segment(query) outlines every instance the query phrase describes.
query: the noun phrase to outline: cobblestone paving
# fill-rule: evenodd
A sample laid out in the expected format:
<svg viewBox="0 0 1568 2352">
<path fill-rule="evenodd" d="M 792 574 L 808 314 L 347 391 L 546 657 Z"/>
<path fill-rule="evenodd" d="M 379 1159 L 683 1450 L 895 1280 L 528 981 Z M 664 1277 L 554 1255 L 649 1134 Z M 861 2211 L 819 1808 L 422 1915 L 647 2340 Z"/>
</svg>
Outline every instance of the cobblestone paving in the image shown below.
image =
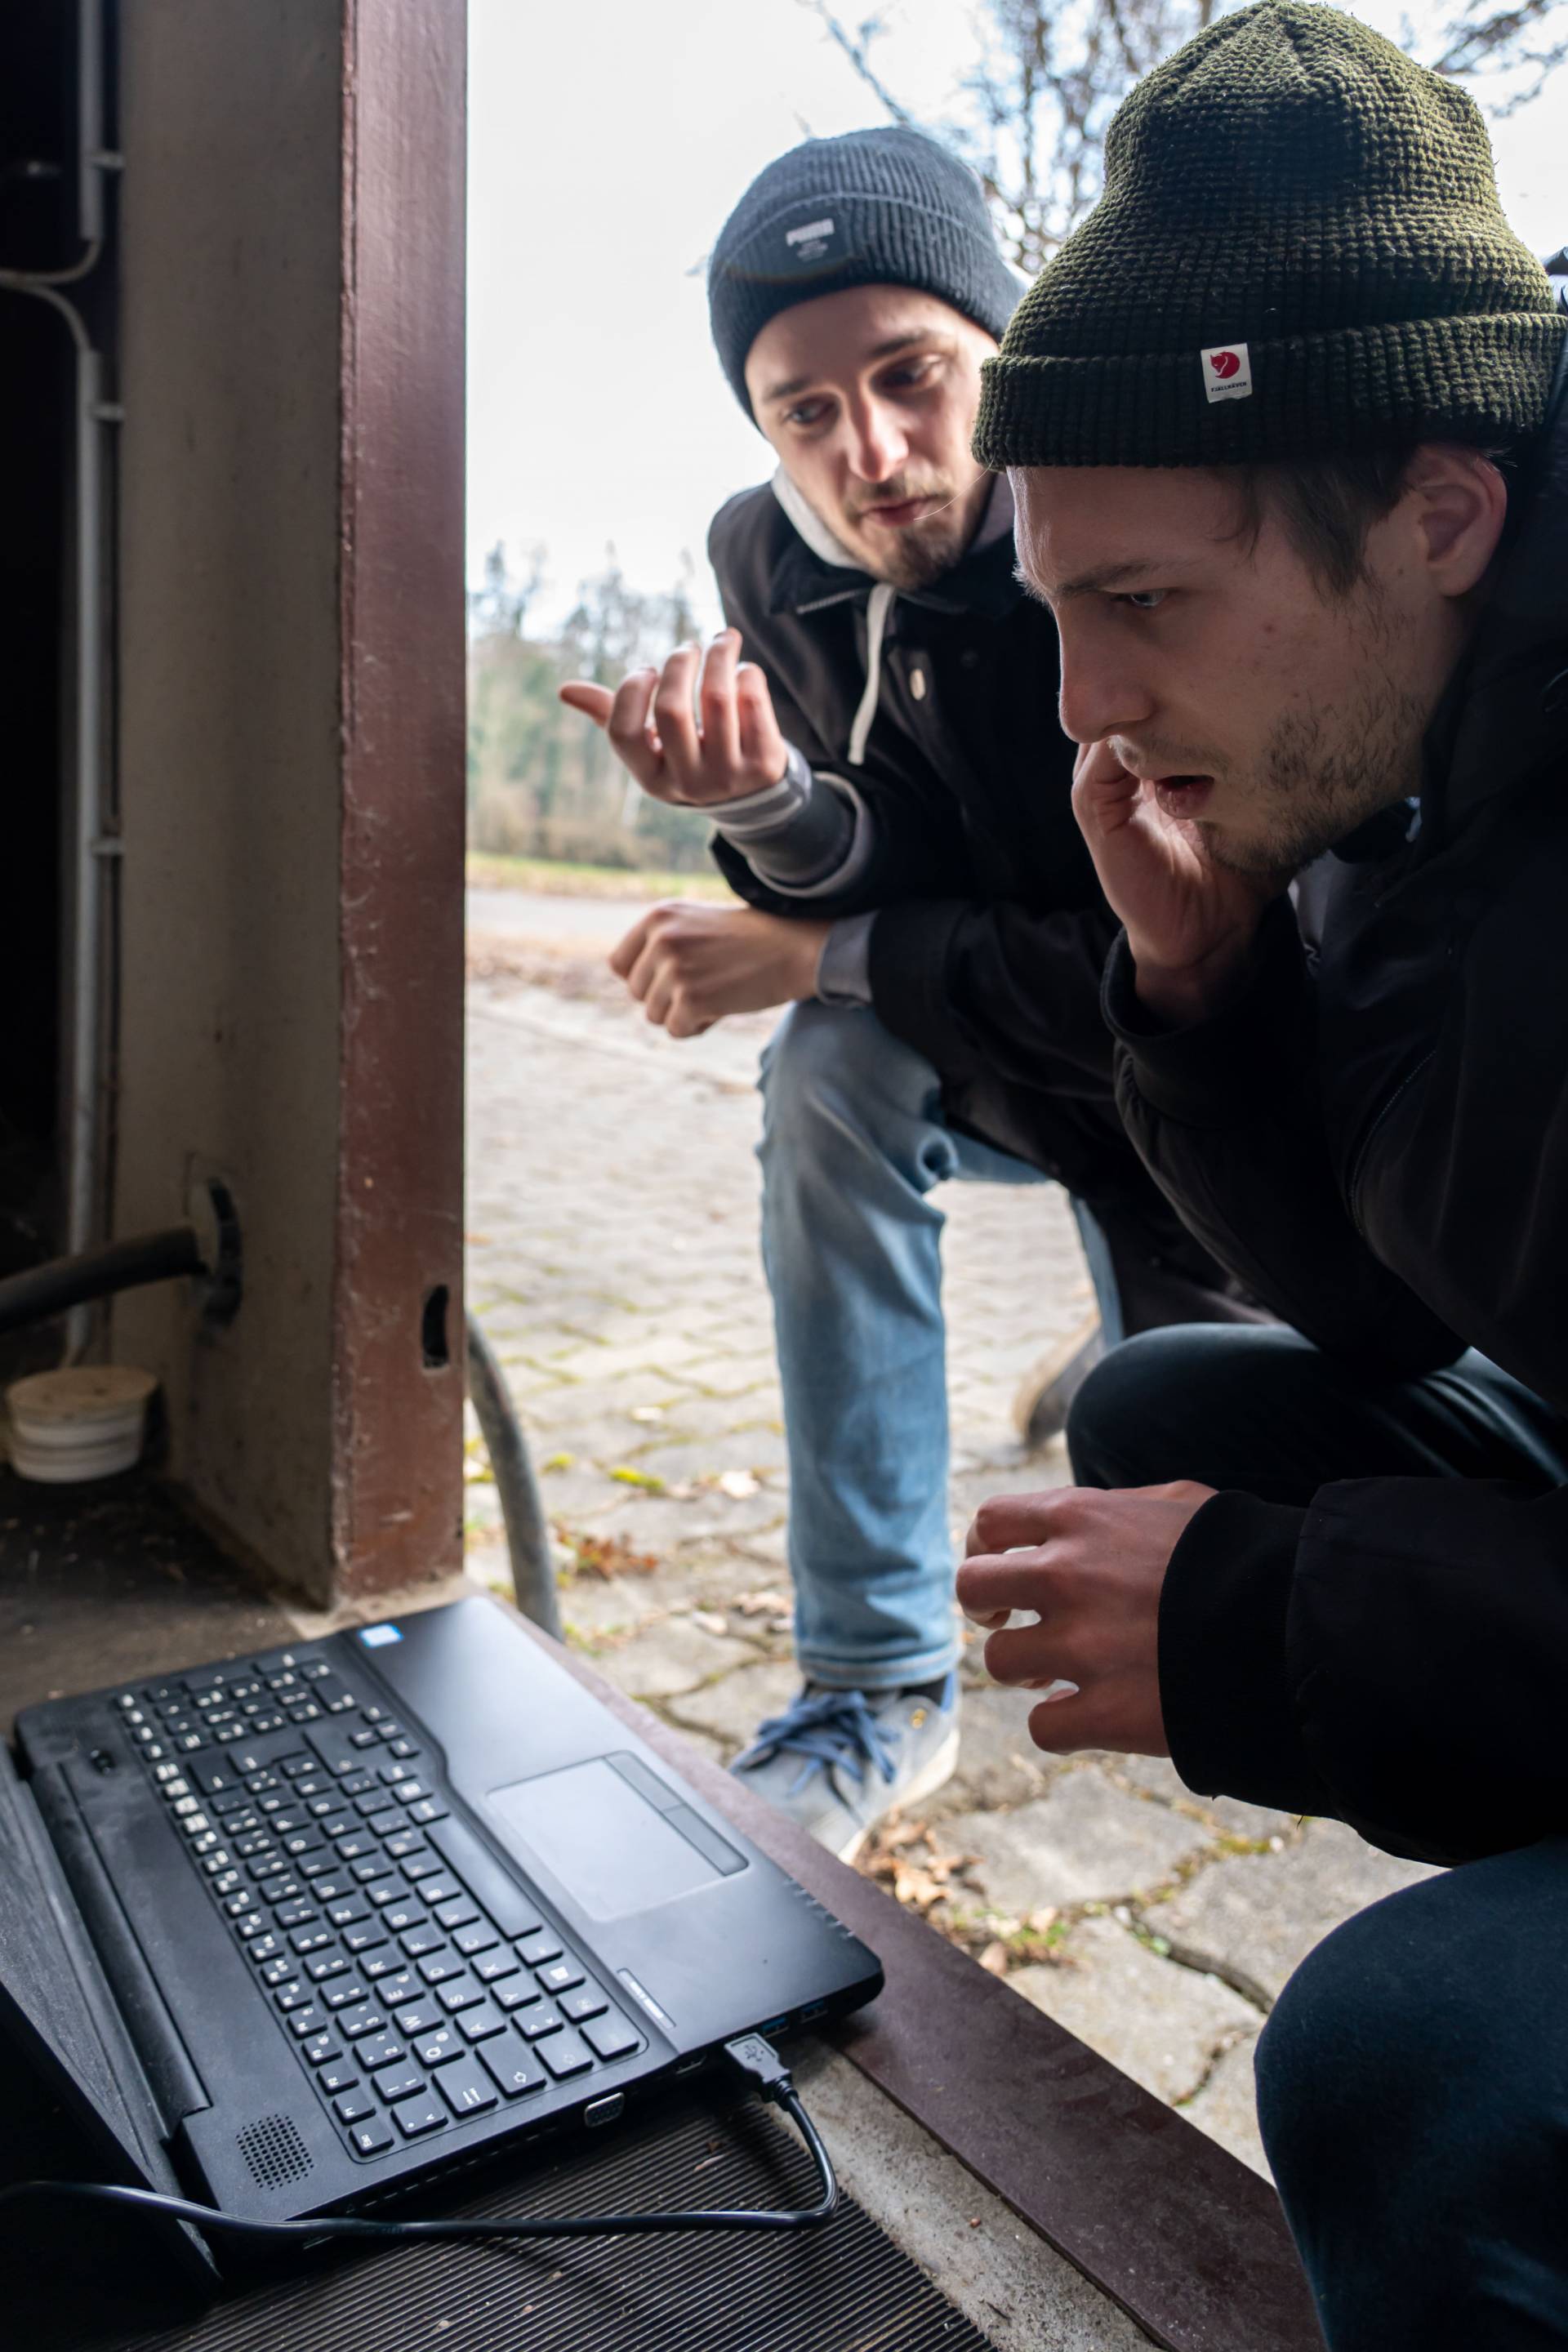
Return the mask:
<svg viewBox="0 0 1568 2352">
<path fill-rule="evenodd" d="M 474 940 L 469 1002 L 468 1297 L 506 1365 L 559 1532 L 568 1633 L 616 1682 L 726 1760 L 793 1691 L 784 1545 L 787 1485 L 768 1303 L 758 1260 L 753 1070 L 768 1019 L 730 1023 L 681 1045 L 648 1030 L 561 940 L 545 951 Z M 1268 2006 L 1297 1960 L 1340 1919 L 1425 1873 L 1373 1852 L 1344 1828 L 1191 1797 L 1167 1763 L 1118 1756 L 1052 1760 L 1027 1740 L 1027 1699 L 988 1685 L 974 1649 L 963 1666 L 963 1750 L 956 1779 L 862 1861 L 1037 2004 L 1261 2170 L 1250 2053 Z M 1083 1319 L 1090 1295 L 1069 1215 L 1056 1192 L 953 1185 L 944 1198 L 955 1535 L 985 1495 L 1060 1483 L 1068 1472 L 1059 1444 L 1029 1460 L 1011 1434 L 1011 1395 L 1033 1358 Z M 471 1450 L 470 1568 L 505 1583 L 495 1499 L 476 1440 Z"/>
</svg>

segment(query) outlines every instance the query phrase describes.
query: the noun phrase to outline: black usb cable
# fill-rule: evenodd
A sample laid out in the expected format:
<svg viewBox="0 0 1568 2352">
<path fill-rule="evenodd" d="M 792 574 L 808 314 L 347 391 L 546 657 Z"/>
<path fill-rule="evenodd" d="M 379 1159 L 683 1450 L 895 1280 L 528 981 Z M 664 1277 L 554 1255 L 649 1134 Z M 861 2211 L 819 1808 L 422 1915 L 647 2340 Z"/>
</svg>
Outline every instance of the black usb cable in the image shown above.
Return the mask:
<svg viewBox="0 0 1568 2352">
<path fill-rule="evenodd" d="M 790 2072 L 766 2040 L 752 2034 L 725 2044 L 725 2055 L 766 2102 L 778 2105 L 794 2122 L 813 2160 L 822 2193 L 815 2204 L 795 2210 L 704 2209 L 641 2214 L 457 2221 L 384 2221 L 347 2216 L 281 2221 L 250 2220 L 226 2215 L 206 2205 L 151 2190 L 104 2183 L 28 2181 L 0 2190 L 0 2210 L 23 2198 L 44 2195 L 158 2213 L 191 2224 L 205 2234 L 311 2243 L 328 2238 L 388 2242 L 464 2242 L 664 2233 L 683 2231 L 797 2230 L 826 2224 L 837 2208 L 839 2190 L 831 2158 L 795 2090 Z"/>
</svg>

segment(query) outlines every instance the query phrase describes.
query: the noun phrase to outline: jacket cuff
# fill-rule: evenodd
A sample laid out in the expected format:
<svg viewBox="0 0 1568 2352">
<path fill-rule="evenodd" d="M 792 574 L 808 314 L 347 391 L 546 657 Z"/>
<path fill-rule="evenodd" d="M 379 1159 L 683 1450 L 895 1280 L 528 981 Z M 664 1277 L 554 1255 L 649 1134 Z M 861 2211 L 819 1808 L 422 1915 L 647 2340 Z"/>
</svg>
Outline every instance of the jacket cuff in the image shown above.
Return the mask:
<svg viewBox="0 0 1568 2352">
<path fill-rule="evenodd" d="M 971 902 L 918 899 L 881 907 L 870 937 L 869 980 L 872 1005 L 889 1032 L 927 1057 L 950 1083 L 974 1076 L 981 1066 L 973 1046 L 954 1019 L 946 987 L 947 962 L 952 935 Z"/>
<path fill-rule="evenodd" d="M 1217 1495 L 1196 1512 L 1172 1554 L 1161 1600 L 1158 1639 L 1159 1683 L 1166 1736 L 1175 1769 L 1187 1786 L 1203 1795 L 1225 1795 L 1292 1812 L 1331 1813 L 1337 1809 L 1308 1758 L 1299 1729 L 1287 1660 L 1288 1622 L 1305 1511 L 1229 1491 Z"/>
<path fill-rule="evenodd" d="M 852 860 L 862 826 L 862 812 L 844 793 L 817 780 L 798 749 L 788 745 L 785 773 L 778 784 L 719 806 L 714 814 L 715 831 L 745 859 L 764 884 L 788 895 L 807 895 L 820 887 L 838 887 Z"/>
<path fill-rule="evenodd" d="M 875 910 L 835 919 L 830 927 L 818 961 L 816 994 L 821 1003 L 842 1006 L 869 1006 L 871 1000 L 869 975 L 870 936 L 878 916 Z"/>
<path fill-rule="evenodd" d="M 1161 1026 L 1136 996 L 1136 973 L 1125 931 L 1118 934 L 1108 961 L 1100 999 L 1106 1022 L 1127 1056 L 1139 1094 L 1154 1110 L 1189 1126 L 1219 1127 L 1255 1116 L 1260 1093 L 1271 1092 L 1281 1074 L 1294 1068 L 1296 1034 L 1310 1017 L 1310 982 L 1293 908 L 1287 898 L 1268 908 L 1259 927 L 1250 972 L 1239 993 L 1211 1018 L 1181 1027 Z"/>
<path fill-rule="evenodd" d="M 776 783 L 719 803 L 716 823 L 720 831 L 739 845 L 784 829 L 800 812 L 813 794 L 814 777 L 803 754 L 792 744 L 785 744 L 785 771 Z"/>
</svg>

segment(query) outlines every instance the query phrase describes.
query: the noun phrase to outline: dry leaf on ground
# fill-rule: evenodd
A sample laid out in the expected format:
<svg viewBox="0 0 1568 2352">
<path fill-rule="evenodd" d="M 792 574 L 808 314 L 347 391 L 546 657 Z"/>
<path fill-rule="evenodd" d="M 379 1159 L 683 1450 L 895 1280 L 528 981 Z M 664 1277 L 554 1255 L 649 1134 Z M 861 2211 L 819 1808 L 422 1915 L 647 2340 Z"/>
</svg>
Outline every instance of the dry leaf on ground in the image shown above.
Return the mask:
<svg viewBox="0 0 1568 2352">
<path fill-rule="evenodd" d="M 556 1532 L 572 1555 L 574 1570 L 609 1581 L 619 1576 L 652 1574 L 661 1564 L 658 1554 L 635 1549 L 625 1536 L 603 1537 L 577 1531 L 558 1524 Z"/>
<path fill-rule="evenodd" d="M 857 1865 L 866 1874 L 884 1883 L 900 1904 L 927 1915 L 953 1893 L 952 1881 L 968 1869 L 975 1857 L 937 1850 L 927 1822 L 904 1821 L 895 1812 L 878 1824 Z"/>
</svg>

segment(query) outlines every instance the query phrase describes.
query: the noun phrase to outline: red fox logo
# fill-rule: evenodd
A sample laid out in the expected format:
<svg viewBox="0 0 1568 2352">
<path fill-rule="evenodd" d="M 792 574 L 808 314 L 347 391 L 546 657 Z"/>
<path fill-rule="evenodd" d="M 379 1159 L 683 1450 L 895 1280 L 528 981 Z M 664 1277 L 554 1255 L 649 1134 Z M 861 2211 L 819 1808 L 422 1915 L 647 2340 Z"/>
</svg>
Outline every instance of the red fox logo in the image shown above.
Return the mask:
<svg viewBox="0 0 1568 2352">
<path fill-rule="evenodd" d="M 1205 397 L 1209 404 L 1225 403 L 1252 397 L 1254 389 L 1248 344 L 1244 341 L 1232 346 L 1215 346 L 1203 349 L 1199 354 Z"/>
</svg>

